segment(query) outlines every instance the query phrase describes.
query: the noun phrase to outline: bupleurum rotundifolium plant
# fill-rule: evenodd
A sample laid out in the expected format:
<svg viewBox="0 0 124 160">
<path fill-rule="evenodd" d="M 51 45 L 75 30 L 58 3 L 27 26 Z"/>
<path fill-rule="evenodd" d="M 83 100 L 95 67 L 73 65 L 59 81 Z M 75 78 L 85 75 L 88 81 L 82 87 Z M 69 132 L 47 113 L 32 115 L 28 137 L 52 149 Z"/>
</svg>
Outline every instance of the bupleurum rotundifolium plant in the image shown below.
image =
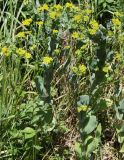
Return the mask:
<svg viewBox="0 0 124 160">
<path fill-rule="evenodd" d="M 21 5 L 20 9 L 17 15 L 15 10 L 15 18 L 11 17 L 12 22 L 8 21 L 4 21 L 1 31 L 4 37 L 0 45 L 0 57 L 1 65 L 0 80 L 1 96 L 0 100 L 1 104 L 0 116 L 4 127 L 2 128 L 3 146 L 1 142 L 3 152 L 11 157 L 23 159 L 29 157 L 35 159 L 38 154 L 43 158 L 45 155 L 43 152 L 44 150 L 48 159 L 52 151 L 48 151 L 54 140 L 54 135 L 59 134 L 57 130 L 58 125 L 65 134 L 70 134 L 64 121 L 67 119 L 67 115 L 71 113 L 70 110 L 76 110 L 79 120 L 79 126 L 77 127 L 80 133 L 82 141 L 75 144 L 78 158 L 89 159 L 92 155 L 96 158 L 100 151 L 101 146 L 101 138 L 106 137 L 106 125 L 110 129 L 110 133 L 113 134 L 120 144 L 119 148 L 121 153 L 123 153 L 123 137 L 121 133 L 123 132 L 123 92 L 123 51 L 124 33 L 122 28 L 123 20 L 123 14 L 117 10 L 110 12 L 112 16 L 105 27 L 96 16 L 96 11 L 89 5 L 78 5 L 68 2 L 64 5 L 58 4 L 49 4 L 45 3 L 41 5 L 33 6 L 30 1 L 25 1 Z M 8 30 L 13 28 L 13 32 L 5 32 Z M 6 33 L 10 33 L 10 38 L 6 37 Z M 63 158 L 71 156 L 65 154 Z M 59 126 L 59 122 L 65 125 Z M 56 147 L 54 151 L 56 154 Z"/>
</svg>

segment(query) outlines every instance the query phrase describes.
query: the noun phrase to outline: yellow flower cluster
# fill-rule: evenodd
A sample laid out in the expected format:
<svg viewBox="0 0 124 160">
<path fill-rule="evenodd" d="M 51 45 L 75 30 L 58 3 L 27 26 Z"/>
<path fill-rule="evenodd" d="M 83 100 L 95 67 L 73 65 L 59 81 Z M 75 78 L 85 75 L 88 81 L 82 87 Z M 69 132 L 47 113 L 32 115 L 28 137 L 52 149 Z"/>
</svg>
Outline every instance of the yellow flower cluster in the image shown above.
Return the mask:
<svg viewBox="0 0 124 160">
<path fill-rule="evenodd" d="M 17 37 L 21 38 L 25 38 L 25 33 L 23 32 L 19 32 L 17 35 Z"/>
<path fill-rule="evenodd" d="M 36 24 L 40 26 L 41 25 L 43 25 L 43 21 L 37 21 Z"/>
<path fill-rule="evenodd" d="M 84 64 L 80 64 L 82 65 L 79 65 L 79 72 L 80 76 L 81 74 L 85 74 L 86 72 L 86 66 Z"/>
<path fill-rule="evenodd" d="M 118 61 L 122 60 L 122 55 L 120 53 L 116 52 L 114 58 L 114 59 Z"/>
<path fill-rule="evenodd" d="M 80 37 L 79 33 L 75 31 L 75 32 L 72 33 L 72 38 L 77 39 Z"/>
<path fill-rule="evenodd" d="M 43 58 L 43 64 L 48 65 L 52 63 L 53 62 L 53 58 L 48 56 L 44 57 Z"/>
<path fill-rule="evenodd" d="M 29 0 L 25 0 L 23 1 L 24 5 L 27 5 L 29 2 Z"/>
<path fill-rule="evenodd" d="M 84 16 L 83 18 L 84 22 L 88 22 L 89 21 L 89 17 L 88 16 Z"/>
<path fill-rule="evenodd" d="M 77 110 L 80 114 L 81 111 L 87 111 L 88 107 L 87 105 L 82 105 L 78 107 L 77 106 Z"/>
<path fill-rule="evenodd" d="M 89 15 L 89 13 L 90 15 L 93 11 L 89 9 L 85 9 L 84 12 Z"/>
<path fill-rule="evenodd" d="M 2 49 L 2 54 L 7 57 L 8 56 L 10 55 L 10 52 L 8 47 L 4 46 Z"/>
<path fill-rule="evenodd" d="M 54 20 L 55 19 L 61 17 L 61 12 L 54 11 L 50 11 L 52 12 L 49 12 L 49 17 Z"/>
<path fill-rule="evenodd" d="M 55 29 L 53 29 L 53 34 L 57 34 L 59 31 Z"/>
<path fill-rule="evenodd" d="M 24 32 L 19 32 L 16 36 L 19 38 L 25 38 L 26 36 L 27 35 L 31 33 L 31 31 L 26 31 Z"/>
<path fill-rule="evenodd" d="M 26 19 L 22 21 L 22 24 L 25 26 L 29 26 L 32 22 L 32 18 L 28 18 L 30 19 Z"/>
<path fill-rule="evenodd" d="M 72 47 L 70 45 L 66 45 L 65 44 L 64 49 L 70 49 Z"/>
<path fill-rule="evenodd" d="M 123 15 L 123 14 L 117 11 L 113 13 L 115 14 L 114 15 L 118 17 L 122 17 Z"/>
<path fill-rule="evenodd" d="M 119 35 L 118 38 L 119 43 L 123 44 L 124 42 L 124 33 L 123 33 Z"/>
<path fill-rule="evenodd" d="M 55 19 L 57 15 L 57 12 L 53 11 L 49 13 L 49 15 L 51 19 Z"/>
<path fill-rule="evenodd" d="M 97 21 L 95 20 L 91 20 L 90 23 L 91 28 L 89 29 L 89 33 L 92 35 L 96 34 L 97 30 L 98 32 L 99 26 L 99 25 Z"/>
<path fill-rule="evenodd" d="M 38 12 L 47 11 L 49 10 L 49 6 L 47 4 L 43 4 L 43 6 L 38 7 L 37 11 L 38 9 Z"/>
<path fill-rule="evenodd" d="M 72 3 L 68 3 L 68 1 L 65 5 L 66 8 L 73 8 L 74 5 Z"/>
<path fill-rule="evenodd" d="M 72 67 L 72 72 L 80 76 L 83 74 L 85 74 L 87 69 L 85 65 L 83 64 L 81 64 L 77 67 Z"/>
<path fill-rule="evenodd" d="M 82 44 L 81 49 L 82 51 L 86 50 L 88 47 L 88 43 L 87 43 L 83 45 Z"/>
<path fill-rule="evenodd" d="M 82 19 L 82 18 L 81 14 L 76 14 L 78 15 L 75 15 L 73 19 L 75 19 L 73 20 L 79 23 Z"/>
<path fill-rule="evenodd" d="M 34 43 L 31 47 L 30 45 L 30 50 L 34 51 L 33 50 L 37 47 L 36 46 Z"/>
<path fill-rule="evenodd" d="M 112 22 L 115 27 L 120 27 L 121 26 L 121 22 L 118 18 L 114 18 L 113 17 Z"/>
<path fill-rule="evenodd" d="M 113 36 L 114 33 L 110 30 L 108 32 L 108 36 L 111 36 L 109 37 Z"/>
<path fill-rule="evenodd" d="M 108 64 L 107 64 L 103 67 L 102 71 L 103 69 L 103 72 L 107 73 L 111 70 L 111 66 Z"/>
<path fill-rule="evenodd" d="M 58 11 L 60 11 L 64 8 L 59 4 L 57 4 L 56 6 L 56 4 L 52 7 L 54 8 Z"/>
<path fill-rule="evenodd" d="M 61 51 L 60 49 L 55 49 L 54 52 L 56 55 L 59 55 Z"/>
<path fill-rule="evenodd" d="M 31 58 L 31 54 L 22 48 L 17 48 L 16 51 L 17 54 L 24 57 L 24 58 L 29 59 Z"/>
<path fill-rule="evenodd" d="M 46 4 L 44 4 L 42 8 L 44 10 L 48 11 L 49 9 L 48 5 Z"/>
</svg>

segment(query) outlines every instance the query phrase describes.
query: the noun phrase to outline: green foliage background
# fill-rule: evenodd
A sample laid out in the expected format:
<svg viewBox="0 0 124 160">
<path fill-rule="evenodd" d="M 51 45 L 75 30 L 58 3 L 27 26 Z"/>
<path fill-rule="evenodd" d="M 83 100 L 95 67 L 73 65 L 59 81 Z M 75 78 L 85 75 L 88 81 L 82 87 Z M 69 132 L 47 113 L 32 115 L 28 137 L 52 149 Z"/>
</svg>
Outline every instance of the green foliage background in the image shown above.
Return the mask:
<svg viewBox="0 0 124 160">
<path fill-rule="evenodd" d="M 91 159 L 98 160 L 102 160 L 109 155 L 108 159 L 119 160 L 123 159 L 124 147 L 124 128 L 123 124 L 124 104 L 123 72 L 124 68 L 124 32 L 123 1 L 119 0 L 97 0 L 93 1 L 87 0 L 67 1 L 63 0 L 59 1 L 54 0 L 42 1 L 38 0 L 34 1 L 28 0 L 23 1 L 13 0 L 8 1 L 0 1 L 0 41 L 0 111 L 0 159 L 17 160 L 21 159 L 28 160 L 46 159 L 47 160 L 62 160 L 67 159 L 82 160 L 87 160 Z M 23 22 L 31 17 L 30 25 L 25 25 Z M 58 10 L 52 6 L 57 3 L 62 5 Z M 43 9 L 43 3 L 48 4 L 49 9 Z M 42 11 L 38 12 L 38 7 L 42 7 Z M 41 22 L 40 26 L 37 22 Z"/>
</svg>

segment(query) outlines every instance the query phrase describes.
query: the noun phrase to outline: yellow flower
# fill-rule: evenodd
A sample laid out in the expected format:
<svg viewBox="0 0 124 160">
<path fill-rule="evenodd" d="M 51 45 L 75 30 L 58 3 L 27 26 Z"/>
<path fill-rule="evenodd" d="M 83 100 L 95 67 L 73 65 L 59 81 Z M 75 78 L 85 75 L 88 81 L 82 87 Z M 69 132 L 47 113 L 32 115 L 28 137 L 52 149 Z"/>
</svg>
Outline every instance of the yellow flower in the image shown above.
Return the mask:
<svg viewBox="0 0 124 160">
<path fill-rule="evenodd" d="M 42 6 L 38 7 L 37 10 L 38 12 L 42 12 L 43 9 Z"/>
<path fill-rule="evenodd" d="M 118 12 L 114 12 L 114 15 L 118 17 L 122 17 L 124 15 L 122 14 L 121 13 L 117 11 Z"/>
<path fill-rule="evenodd" d="M 53 29 L 53 34 L 57 34 L 59 31 L 55 29 Z"/>
<path fill-rule="evenodd" d="M 90 23 L 91 28 L 89 30 L 88 28 L 89 34 L 93 35 L 96 34 L 97 30 L 98 32 L 99 26 L 99 25 L 97 21 L 95 20 L 91 20 Z"/>
<path fill-rule="evenodd" d="M 57 17 L 61 17 L 62 13 L 61 12 L 57 12 L 57 16 L 56 14 Z"/>
<path fill-rule="evenodd" d="M 30 50 L 34 51 L 33 50 L 37 47 L 36 46 L 34 43 L 31 47 L 30 45 Z"/>
<path fill-rule="evenodd" d="M 79 7 L 74 5 L 71 7 L 74 11 L 79 12 L 81 11 Z"/>
<path fill-rule="evenodd" d="M 80 74 L 85 74 L 86 73 L 86 69 L 87 69 L 85 65 L 84 64 L 80 64 L 79 67 L 79 74 L 82 75 Z"/>
<path fill-rule="evenodd" d="M 63 49 L 68 49 L 72 47 L 68 45 L 67 45 L 63 47 L 65 48 Z"/>
<path fill-rule="evenodd" d="M 23 1 L 24 5 L 27 5 L 29 2 L 29 0 L 25 0 Z"/>
<path fill-rule="evenodd" d="M 82 76 L 81 75 L 86 73 L 86 69 L 87 69 L 85 65 L 83 64 L 81 64 L 77 67 L 72 67 L 72 72 L 78 75 L 78 76 Z"/>
<path fill-rule="evenodd" d="M 121 26 L 121 21 L 119 19 L 115 18 L 113 18 L 112 20 L 112 24 L 113 23 L 115 27 L 117 27 Z"/>
<path fill-rule="evenodd" d="M 75 31 L 75 32 L 72 33 L 72 38 L 78 39 L 79 37 L 79 33 Z"/>
<path fill-rule="evenodd" d="M 22 56 L 23 55 L 24 55 L 26 51 L 22 48 L 17 48 L 16 51 L 17 54 Z"/>
<path fill-rule="evenodd" d="M 37 10 L 38 12 L 47 11 L 49 10 L 49 6 L 46 4 L 44 4 L 44 5 L 37 8 Z"/>
<path fill-rule="evenodd" d="M 103 72 L 107 73 L 111 70 L 111 66 L 108 64 L 107 64 L 103 67 L 102 71 L 103 69 Z"/>
<path fill-rule="evenodd" d="M 48 65 L 53 62 L 53 58 L 48 56 L 44 57 L 43 58 L 43 63 L 47 65 Z"/>
<path fill-rule="evenodd" d="M 2 52 L 4 56 L 9 56 L 10 54 L 9 47 L 8 49 L 5 45 L 2 49 Z"/>
<path fill-rule="evenodd" d="M 56 49 L 55 48 L 54 53 L 58 55 L 59 53 L 60 55 L 61 50 L 60 49 Z"/>
<path fill-rule="evenodd" d="M 26 31 L 24 32 L 19 32 L 16 36 L 19 38 L 25 38 L 27 34 L 30 34 L 32 32 L 30 31 Z"/>
<path fill-rule="evenodd" d="M 92 11 L 93 10 L 88 9 L 84 10 L 84 13 L 89 14 L 93 13 L 92 12 Z"/>
<path fill-rule="evenodd" d="M 83 53 L 81 49 L 82 48 L 78 49 L 75 51 L 76 58 L 77 57 L 79 60 L 82 56 L 82 52 Z M 79 72 L 80 74 L 80 71 Z"/>
<path fill-rule="evenodd" d="M 51 19 L 55 19 L 57 14 L 55 11 L 53 11 L 49 13 L 49 15 Z"/>
<path fill-rule="evenodd" d="M 27 34 L 31 34 L 33 32 L 31 31 L 26 31 L 23 33 Z"/>
<path fill-rule="evenodd" d="M 72 72 L 76 74 L 78 74 L 78 68 L 76 67 L 72 67 Z"/>
<path fill-rule="evenodd" d="M 74 16 L 74 21 L 80 22 L 82 18 L 83 17 L 79 14 Z"/>
<path fill-rule="evenodd" d="M 116 59 L 114 60 L 120 61 L 122 58 L 121 54 L 117 52 L 116 51 L 114 58 Z"/>
<path fill-rule="evenodd" d="M 95 35 L 97 31 L 98 30 L 92 29 L 88 29 L 90 35 Z"/>
<path fill-rule="evenodd" d="M 25 32 L 19 32 L 17 35 L 17 37 L 21 38 L 25 38 Z"/>
<path fill-rule="evenodd" d="M 88 22 L 89 21 L 89 17 L 88 16 L 84 16 L 83 18 L 84 22 Z"/>
<path fill-rule="evenodd" d="M 113 32 L 112 31 L 108 31 L 108 36 L 112 37 L 111 36 L 113 35 Z"/>
<path fill-rule="evenodd" d="M 86 50 L 88 48 L 88 44 L 84 44 L 86 45 L 81 46 L 81 50 Z"/>
<path fill-rule="evenodd" d="M 29 52 L 25 52 L 24 56 L 26 59 L 30 59 L 31 58 L 31 54 Z"/>
<path fill-rule="evenodd" d="M 43 21 L 37 21 L 36 24 L 39 25 L 43 25 Z"/>
<path fill-rule="evenodd" d="M 78 113 L 79 112 L 83 111 L 87 111 L 88 107 L 87 105 L 82 105 L 78 107 L 77 108 Z"/>
<path fill-rule="evenodd" d="M 26 20 L 22 21 L 22 24 L 25 26 L 29 26 L 32 22 L 32 18 L 28 18 L 30 19 L 24 19 Z"/>
<path fill-rule="evenodd" d="M 56 3 L 53 7 L 58 11 L 62 10 L 63 8 L 60 4 L 56 5 Z"/>
<path fill-rule="evenodd" d="M 96 20 L 91 20 L 90 23 L 92 29 L 97 30 L 99 29 L 99 25 Z"/>
<path fill-rule="evenodd" d="M 25 49 L 21 48 L 17 48 L 16 51 L 17 54 L 21 56 L 23 56 L 27 59 L 31 58 L 31 54 L 26 51 Z"/>
<path fill-rule="evenodd" d="M 68 3 L 65 4 L 66 8 L 72 8 L 74 5 L 71 3 L 66 2 Z"/>
<path fill-rule="evenodd" d="M 124 41 L 124 34 L 122 34 L 118 36 L 118 39 L 119 43 L 123 43 Z"/>
<path fill-rule="evenodd" d="M 48 5 L 46 4 L 44 4 L 42 8 L 44 10 L 48 11 L 49 9 Z"/>
</svg>

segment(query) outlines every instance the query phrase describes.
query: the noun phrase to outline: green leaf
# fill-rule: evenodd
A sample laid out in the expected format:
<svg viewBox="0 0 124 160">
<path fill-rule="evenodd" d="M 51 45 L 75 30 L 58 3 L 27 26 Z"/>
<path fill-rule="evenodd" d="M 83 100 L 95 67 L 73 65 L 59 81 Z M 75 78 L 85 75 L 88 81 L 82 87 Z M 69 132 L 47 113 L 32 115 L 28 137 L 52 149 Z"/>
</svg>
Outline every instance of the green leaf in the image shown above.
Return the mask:
<svg viewBox="0 0 124 160">
<path fill-rule="evenodd" d="M 20 130 L 13 129 L 15 130 L 10 131 L 10 136 L 11 134 L 12 138 L 18 138 L 18 139 L 23 137 L 23 136 Z"/>
<path fill-rule="evenodd" d="M 22 133 L 24 133 L 25 139 L 29 139 L 34 137 L 36 134 L 36 132 L 33 128 L 27 127 L 23 130 L 22 129 Z"/>
<path fill-rule="evenodd" d="M 122 99 L 119 103 L 119 110 L 124 113 L 124 99 Z"/>
<path fill-rule="evenodd" d="M 124 153 L 124 142 L 119 152 L 122 153 Z"/>
<path fill-rule="evenodd" d="M 107 4 L 105 1 L 103 4 L 103 8 L 106 8 Z"/>
<path fill-rule="evenodd" d="M 39 150 L 43 147 L 37 145 L 32 146 L 37 150 Z"/>
<path fill-rule="evenodd" d="M 100 99 L 100 101 L 98 105 L 99 105 L 99 109 L 102 110 L 107 109 L 108 108 L 105 100 L 104 99 Z"/>
<path fill-rule="evenodd" d="M 117 119 L 122 120 L 123 118 L 123 113 L 120 113 L 119 109 L 120 108 L 115 105 L 114 108 L 116 112 L 116 115 Z"/>
<path fill-rule="evenodd" d="M 123 143 L 124 141 L 124 125 L 117 125 L 116 128 L 118 140 L 119 143 Z"/>
<path fill-rule="evenodd" d="M 115 1 L 113 0 L 106 0 L 107 3 L 113 3 Z"/>
<path fill-rule="evenodd" d="M 87 138 L 82 137 L 85 139 L 83 143 L 84 143 L 85 147 L 86 146 L 88 145 L 91 140 L 92 142 L 93 136 L 87 135 Z"/>
<path fill-rule="evenodd" d="M 81 125 L 85 126 L 83 130 L 83 132 L 85 132 L 87 134 L 91 133 L 96 127 L 98 122 L 97 121 L 96 116 L 89 116 L 91 117 L 86 117 L 86 118 L 83 124 Z"/>
<path fill-rule="evenodd" d="M 92 140 L 90 144 L 88 144 L 86 152 L 87 158 L 89 155 L 90 154 L 95 151 L 98 147 L 99 143 L 99 140 L 96 138 L 92 139 Z"/>
<path fill-rule="evenodd" d="M 79 157 L 82 158 L 82 153 L 81 144 L 78 142 L 76 142 L 74 148 Z"/>
<path fill-rule="evenodd" d="M 123 143 L 124 141 L 124 135 L 118 134 L 118 141 L 119 143 Z"/>
<path fill-rule="evenodd" d="M 36 77 L 36 81 L 35 79 L 37 90 L 41 96 L 42 97 L 48 97 L 48 94 L 44 85 L 44 79 L 41 77 L 40 76 Z"/>
<path fill-rule="evenodd" d="M 88 95 L 82 95 L 79 97 L 79 101 L 77 103 L 78 106 L 85 105 L 89 105 L 89 103 L 90 99 Z"/>
<path fill-rule="evenodd" d="M 99 0 L 98 3 L 99 5 L 105 2 L 105 0 Z"/>
<path fill-rule="evenodd" d="M 100 123 L 97 127 L 95 135 L 97 139 L 98 137 L 100 139 L 102 131 L 102 127 Z"/>
</svg>

